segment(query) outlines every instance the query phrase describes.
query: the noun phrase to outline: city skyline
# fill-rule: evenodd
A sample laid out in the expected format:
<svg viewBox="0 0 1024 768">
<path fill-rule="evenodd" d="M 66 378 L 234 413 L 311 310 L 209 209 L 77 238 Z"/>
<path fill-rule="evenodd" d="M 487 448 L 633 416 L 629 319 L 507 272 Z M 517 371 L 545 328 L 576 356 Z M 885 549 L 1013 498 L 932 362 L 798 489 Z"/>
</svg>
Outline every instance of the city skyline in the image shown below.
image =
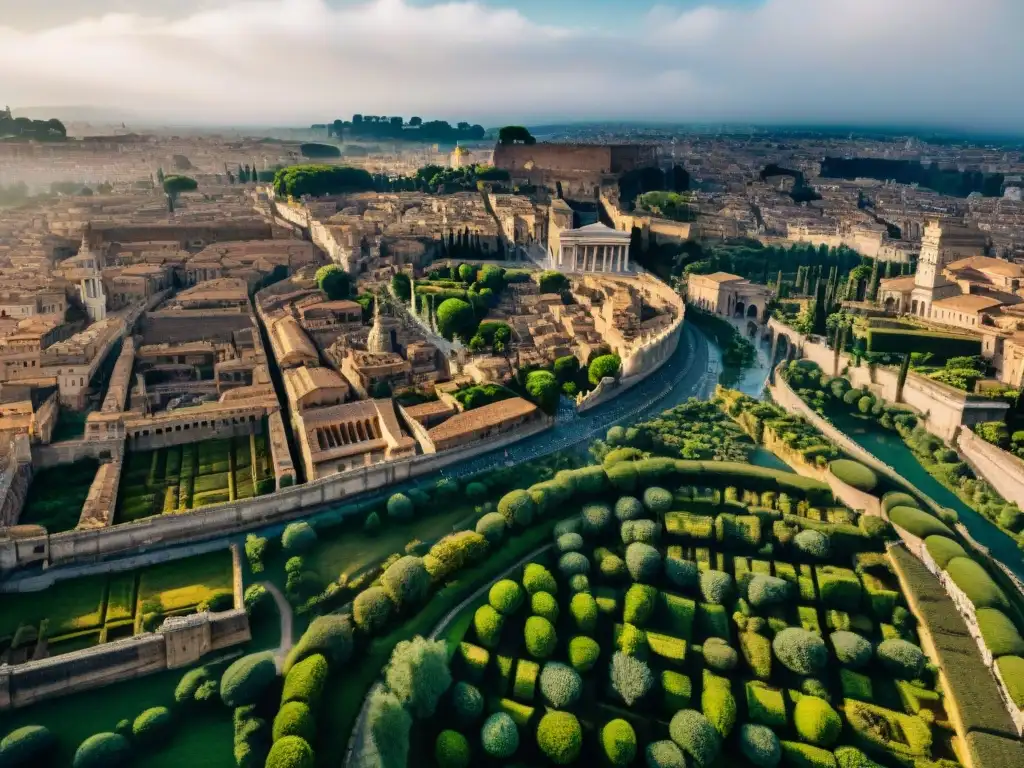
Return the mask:
<svg viewBox="0 0 1024 768">
<path fill-rule="evenodd" d="M 1 97 L 15 108 L 86 106 L 101 115 L 185 125 L 302 125 L 363 112 L 488 123 L 601 120 L 918 125 L 1012 131 L 1024 120 L 1020 71 L 1024 56 L 1012 39 L 1024 20 L 1024 6 L 1004 0 L 884 3 L 880 0 L 780 0 L 645 4 L 565 2 L 552 9 L 539 2 L 440 3 L 421 1 L 227 0 L 135 4 L 108 0 L 91 5 L 88 18 L 76 3 L 49 3 L 45 9 L 5 8 L 0 33 L 0 65 L 12 76 Z M 964 34 L 964 14 L 970 11 L 969 35 Z"/>
</svg>

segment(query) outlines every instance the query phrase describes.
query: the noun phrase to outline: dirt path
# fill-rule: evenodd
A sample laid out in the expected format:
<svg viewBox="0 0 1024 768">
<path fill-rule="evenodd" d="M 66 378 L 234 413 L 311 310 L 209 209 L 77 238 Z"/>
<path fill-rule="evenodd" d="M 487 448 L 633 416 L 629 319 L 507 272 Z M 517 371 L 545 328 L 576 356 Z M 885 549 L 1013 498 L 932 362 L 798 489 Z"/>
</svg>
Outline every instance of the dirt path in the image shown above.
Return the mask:
<svg viewBox="0 0 1024 768">
<path fill-rule="evenodd" d="M 272 597 L 277 607 L 280 616 L 281 628 L 281 635 L 280 644 L 275 654 L 275 659 L 279 673 L 281 671 L 285 658 L 293 645 L 293 611 L 285 596 L 276 585 L 268 581 L 260 582 Z"/>
</svg>

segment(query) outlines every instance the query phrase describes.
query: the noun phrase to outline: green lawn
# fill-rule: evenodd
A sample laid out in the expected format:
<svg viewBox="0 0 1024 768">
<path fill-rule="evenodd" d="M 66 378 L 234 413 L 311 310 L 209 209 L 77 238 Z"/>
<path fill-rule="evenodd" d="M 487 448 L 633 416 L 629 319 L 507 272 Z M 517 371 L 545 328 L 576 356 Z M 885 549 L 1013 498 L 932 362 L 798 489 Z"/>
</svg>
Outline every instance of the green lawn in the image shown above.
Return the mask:
<svg viewBox="0 0 1024 768">
<path fill-rule="evenodd" d="M 39 631 L 45 621 L 51 656 L 95 645 L 99 642 L 99 631 L 104 625 L 123 626 L 140 616 L 138 607 L 148 601 L 160 602 L 164 614 L 189 612 L 200 602 L 218 593 L 233 591 L 230 550 L 226 549 L 159 565 L 133 572 L 83 577 L 59 583 L 41 592 L 0 594 L 0 651 L 9 645 L 20 625 L 34 626 Z M 130 635 L 130 628 L 123 628 L 117 636 Z"/>
<path fill-rule="evenodd" d="M 32 480 L 25 506 L 18 523 L 44 526 L 50 534 L 73 530 L 78 524 L 82 508 L 99 465 L 96 459 L 84 459 L 72 464 L 43 469 L 36 472 Z"/>
<path fill-rule="evenodd" d="M 238 499 L 251 498 L 257 495 L 256 483 L 272 474 L 265 434 L 207 441 L 148 451 L 132 452 L 127 455 L 122 475 L 115 522 L 120 523 L 133 521 L 159 514 L 168 514 Z M 253 453 L 254 449 L 256 454 L 255 477 L 254 481 Z"/>
</svg>

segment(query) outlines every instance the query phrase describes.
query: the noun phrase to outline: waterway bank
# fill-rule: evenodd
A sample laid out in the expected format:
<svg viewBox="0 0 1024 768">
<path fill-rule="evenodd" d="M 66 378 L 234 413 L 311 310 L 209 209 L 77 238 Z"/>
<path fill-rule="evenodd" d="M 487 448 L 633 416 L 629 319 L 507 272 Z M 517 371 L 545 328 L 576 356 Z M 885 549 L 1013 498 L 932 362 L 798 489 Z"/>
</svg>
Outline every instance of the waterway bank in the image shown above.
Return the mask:
<svg viewBox="0 0 1024 768">
<path fill-rule="evenodd" d="M 829 412 L 829 420 L 852 440 L 881 461 L 889 465 L 906 480 L 941 505 L 955 510 L 961 522 L 976 541 L 988 548 L 992 556 L 1004 563 L 1018 578 L 1024 579 L 1024 556 L 1014 540 L 966 503 L 929 473 L 897 433 L 888 431 L 865 419 L 860 419 L 841 412 Z"/>
</svg>

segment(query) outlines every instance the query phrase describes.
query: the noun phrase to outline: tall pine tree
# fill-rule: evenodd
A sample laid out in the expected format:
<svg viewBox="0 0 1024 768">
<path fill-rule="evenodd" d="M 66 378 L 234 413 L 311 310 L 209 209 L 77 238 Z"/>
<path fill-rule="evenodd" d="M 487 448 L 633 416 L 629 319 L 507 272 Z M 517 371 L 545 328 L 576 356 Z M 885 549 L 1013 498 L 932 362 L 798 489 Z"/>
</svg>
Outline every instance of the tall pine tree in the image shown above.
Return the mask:
<svg viewBox="0 0 1024 768">
<path fill-rule="evenodd" d="M 872 269 L 865 295 L 865 300 L 871 302 L 876 301 L 880 281 L 879 266 L 879 259 L 874 259 Z"/>
<path fill-rule="evenodd" d="M 824 285 L 819 277 L 815 285 L 815 300 L 814 311 L 812 319 L 812 333 L 819 335 L 825 335 L 827 329 L 826 324 L 827 317 L 825 305 Z"/>
</svg>

